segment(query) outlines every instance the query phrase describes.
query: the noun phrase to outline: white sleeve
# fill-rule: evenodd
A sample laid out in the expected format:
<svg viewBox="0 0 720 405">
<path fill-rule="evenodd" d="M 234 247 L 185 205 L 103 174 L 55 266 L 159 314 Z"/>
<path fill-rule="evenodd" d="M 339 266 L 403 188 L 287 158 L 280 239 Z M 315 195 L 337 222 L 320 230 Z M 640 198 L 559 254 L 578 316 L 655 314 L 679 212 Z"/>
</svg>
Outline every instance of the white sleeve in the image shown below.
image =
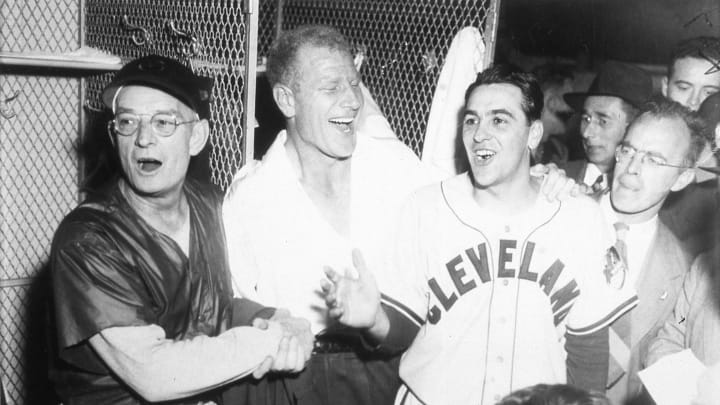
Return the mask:
<svg viewBox="0 0 720 405">
<path fill-rule="evenodd" d="M 575 256 L 574 260 L 576 267 L 580 294 L 569 313 L 567 321 L 568 333 L 576 335 L 590 334 L 610 325 L 615 320 L 638 304 L 636 292 L 632 286 L 628 285 L 620 289 L 613 288 L 605 278 L 604 270 L 608 257 L 608 251 L 612 245 L 612 239 L 609 233 L 609 229 L 599 208 L 590 212 L 583 212 L 580 217 L 587 222 L 582 225 L 582 233 L 576 240 L 581 241 L 573 251 Z"/>
<path fill-rule="evenodd" d="M 134 390 L 150 402 L 163 401 L 192 396 L 240 378 L 254 371 L 266 357 L 276 355 L 279 342 L 282 337 L 282 329 L 278 324 L 272 323 L 267 330 L 250 327 L 238 327 L 230 329 L 217 337 L 199 336 L 192 339 L 175 341 L 166 338 L 164 330 L 159 325 L 151 325 L 132 327 L 114 327 L 105 329 L 90 338 L 90 344 L 112 371 Z"/>
<path fill-rule="evenodd" d="M 247 222 L 243 217 L 247 210 L 241 203 L 242 196 L 235 187 L 237 180 L 228 190 L 223 206 L 223 220 L 225 231 L 229 264 L 231 272 L 233 288 L 235 296 L 259 301 L 256 291 L 256 287 L 258 276 L 258 266 L 255 260 L 252 236 L 249 231 L 249 227 L 245 226 Z"/>
<path fill-rule="evenodd" d="M 381 299 L 384 304 L 392 307 L 397 311 L 419 326 L 424 323 L 427 315 L 428 299 L 427 283 L 425 277 L 425 260 L 420 246 L 422 237 L 427 231 L 420 229 L 419 217 L 416 205 L 412 196 L 404 206 L 400 213 L 394 232 L 394 244 L 386 261 L 385 269 L 378 279 L 382 295 Z"/>
</svg>

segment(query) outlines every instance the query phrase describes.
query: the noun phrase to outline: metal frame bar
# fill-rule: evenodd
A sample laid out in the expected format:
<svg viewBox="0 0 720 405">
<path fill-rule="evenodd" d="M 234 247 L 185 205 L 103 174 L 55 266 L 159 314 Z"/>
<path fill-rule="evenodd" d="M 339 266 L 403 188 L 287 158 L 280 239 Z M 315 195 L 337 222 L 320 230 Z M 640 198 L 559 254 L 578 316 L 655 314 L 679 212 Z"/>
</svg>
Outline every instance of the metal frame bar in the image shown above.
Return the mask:
<svg viewBox="0 0 720 405">
<path fill-rule="evenodd" d="M 242 165 L 246 164 L 254 159 L 254 142 L 256 85 L 257 67 L 259 11 L 259 0 L 248 0 L 248 8 L 246 11 L 249 17 L 249 23 L 247 26 L 245 65 L 245 90 L 243 100 L 244 107 L 243 122 L 243 126 L 245 129 L 245 134 L 243 142 L 243 158 Z"/>
<path fill-rule="evenodd" d="M 486 46 L 484 58 L 484 66 L 490 66 L 494 60 L 495 51 L 497 35 L 497 28 L 501 7 L 502 0 L 491 0 L 492 5 L 488 11 L 491 15 L 486 20 L 484 31 L 485 43 Z"/>
</svg>

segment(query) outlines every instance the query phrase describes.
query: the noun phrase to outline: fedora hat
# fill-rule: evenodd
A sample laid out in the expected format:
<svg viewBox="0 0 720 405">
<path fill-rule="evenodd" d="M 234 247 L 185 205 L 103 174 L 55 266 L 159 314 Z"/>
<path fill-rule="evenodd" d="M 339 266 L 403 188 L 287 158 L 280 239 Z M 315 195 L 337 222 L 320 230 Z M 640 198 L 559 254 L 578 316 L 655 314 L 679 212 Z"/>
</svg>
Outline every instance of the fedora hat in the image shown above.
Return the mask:
<svg viewBox="0 0 720 405">
<path fill-rule="evenodd" d="M 608 61 L 601 66 L 597 75 L 593 81 L 587 92 L 566 93 L 563 97 L 567 104 L 577 111 L 582 110 L 585 99 L 589 96 L 614 96 L 622 99 L 634 106 L 639 107 L 651 97 L 653 89 L 652 80 L 649 74 L 642 69 L 633 65 L 612 61 Z"/>
</svg>

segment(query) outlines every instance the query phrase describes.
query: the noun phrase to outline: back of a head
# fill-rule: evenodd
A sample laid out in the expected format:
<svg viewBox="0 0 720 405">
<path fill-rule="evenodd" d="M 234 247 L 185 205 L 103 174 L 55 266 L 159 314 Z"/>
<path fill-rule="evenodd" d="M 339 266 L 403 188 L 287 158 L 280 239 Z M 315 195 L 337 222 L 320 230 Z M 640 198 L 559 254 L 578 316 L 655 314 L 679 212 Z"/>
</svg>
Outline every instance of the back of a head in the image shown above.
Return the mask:
<svg viewBox="0 0 720 405">
<path fill-rule="evenodd" d="M 476 79 L 467 89 L 465 95 L 465 101 L 466 103 L 474 90 L 480 86 L 494 84 L 509 84 L 518 87 L 522 94 L 522 109 L 525 114 L 529 124 L 540 119 L 544 104 L 543 94 L 538 81 L 535 75 L 530 73 L 525 72 L 517 67 L 509 64 L 497 64 L 489 67 L 477 75 Z"/>
<path fill-rule="evenodd" d="M 683 40 L 677 43 L 672 52 L 668 65 L 667 73 L 668 77 L 672 77 L 674 66 L 676 61 L 685 58 L 693 58 L 709 60 L 713 63 L 718 63 L 720 60 L 720 38 L 714 37 L 696 37 Z"/>
<path fill-rule="evenodd" d="M 699 108 L 698 113 L 705 121 L 707 125 L 710 132 L 714 132 L 716 127 L 720 124 L 720 92 L 712 95 L 705 99 Z"/>
<path fill-rule="evenodd" d="M 560 87 L 574 80 L 574 76 L 570 69 L 565 67 L 552 64 L 546 64 L 535 67 L 532 72 L 537 78 L 543 92 L 547 89 L 555 87 Z"/>
<path fill-rule="evenodd" d="M 501 400 L 497 405 L 610 405 L 609 400 L 602 394 L 586 391 L 570 385 L 562 384 L 549 385 L 547 384 L 539 384 L 522 389 L 517 390 Z"/>
<path fill-rule="evenodd" d="M 289 86 L 293 83 L 297 70 L 295 66 L 295 60 L 300 49 L 307 46 L 329 49 L 352 55 L 352 48 L 347 39 L 335 28 L 322 25 L 303 25 L 287 31 L 282 32 L 272 45 L 269 52 L 266 73 L 271 88 L 279 83 Z"/>
<path fill-rule="evenodd" d="M 638 116 L 633 123 L 647 117 L 652 117 L 658 119 L 672 119 L 681 121 L 686 125 L 690 133 L 690 147 L 685 159 L 685 164 L 691 166 L 696 163 L 705 146 L 709 140 L 706 126 L 704 120 L 695 112 L 677 102 L 664 97 L 657 96 L 653 98 L 640 107 Z"/>
</svg>

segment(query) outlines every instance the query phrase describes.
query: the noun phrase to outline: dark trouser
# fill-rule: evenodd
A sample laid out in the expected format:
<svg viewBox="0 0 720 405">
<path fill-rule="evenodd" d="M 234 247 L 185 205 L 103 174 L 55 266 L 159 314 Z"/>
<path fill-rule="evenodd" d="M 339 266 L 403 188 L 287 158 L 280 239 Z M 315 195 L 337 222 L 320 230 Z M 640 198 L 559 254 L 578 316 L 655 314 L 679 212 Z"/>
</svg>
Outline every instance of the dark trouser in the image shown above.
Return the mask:
<svg viewBox="0 0 720 405">
<path fill-rule="evenodd" d="M 400 383 L 398 373 L 399 355 L 389 358 L 359 356 L 353 352 L 344 352 L 340 353 L 314 353 L 302 372 L 296 375 L 276 376 L 270 375 L 260 381 L 246 379 L 234 385 L 224 395 L 224 405 L 392 405 Z"/>
</svg>

